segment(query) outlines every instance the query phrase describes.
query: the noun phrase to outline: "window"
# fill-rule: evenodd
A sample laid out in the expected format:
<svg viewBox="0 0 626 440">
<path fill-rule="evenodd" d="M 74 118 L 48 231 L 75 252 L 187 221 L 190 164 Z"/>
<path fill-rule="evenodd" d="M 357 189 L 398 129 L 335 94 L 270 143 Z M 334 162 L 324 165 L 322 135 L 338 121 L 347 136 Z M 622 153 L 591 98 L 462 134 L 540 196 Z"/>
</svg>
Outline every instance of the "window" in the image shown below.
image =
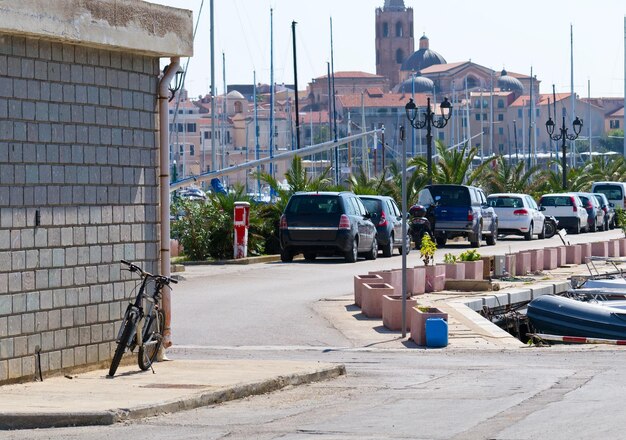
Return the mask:
<svg viewBox="0 0 626 440">
<path fill-rule="evenodd" d="M 498 133 L 499 135 L 503 135 L 504 133 L 504 128 L 502 127 L 498 127 Z"/>
<path fill-rule="evenodd" d="M 388 37 L 389 35 L 389 27 L 387 22 L 384 22 L 383 25 L 383 37 Z"/>
<path fill-rule="evenodd" d="M 402 49 L 397 49 L 396 52 L 396 63 L 401 64 L 404 60 L 404 55 Z"/>
<path fill-rule="evenodd" d="M 189 149 L 189 154 L 190 156 L 194 156 L 195 154 L 195 146 L 192 144 L 190 144 Z"/>
<path fill-rule="evenodd" d="M 477 108 L 480 108 L 480 100 L 476 100 L 474 105 L 476 109 Z"/>
<path fill-rule="evenodd" d="M 169 148 L 169 158 L 170 162 L 172 161 L 173 157 L 173 145 L 170 145 Z"/>
<path fill-rule="evenodd" d="M 210 132 L 206 131 L 204 133 L 203 131 L 204 139 L 210 139 Z"/>
<path fill-rule="evenodd" d="M 475 117 L 476 121 L 480 121 L 481 117 L 481 116 L 480 114 L 476 114 Z"/>
<path fill-rule="evenodd" d="M 187 126 L 187 132 L 191 133 L 195 133 L 197 129 L 197 127 L 196 123 L 188 123 Z"/>
<path fill-rule="evenodd" d="M 180 133 L 184 132 L 184 124 L 180 123 L 178 123 L 177 126 L 176 131 Z"/>
<path fill-rule="evenodd" d="M 498 116 L 497 120 L 500 121 L 504 121 L 504 116 L 505 115 L 501 114 L 496 115 Z"/>
<path fill-rule="evenodd" d="M 483 113 L 482 115 L 482 119 L 485 121 L 488 120 L 487 115 L 487 113 Z"/>
<path fill-rule="evenodd" d="M 609 124 L 610 129 L 619 129 L 620 127 L 620 121 L 618 120 L 611 120 L 610 119 Z"/>
<path fill-rule="evenodd" d="M 236 101 L 234 104 L 235 113 L 242 113 L 242 103 L 240 101 Z"/>
<path fill-rule="evenodd" d="M 180 156 L 184 156 L 184 145 L 179 145 L 179 154 Z"/>
<path fill-rule="evenodd" d="M 401 22 L 397 22 L 395 26 L 395 31 L 396 37 L 402 37 L 403 35 L 403 27 Z"/>
<path fill-rule="evenodd" d="M 522 109 L 518 109 L 518 118 L 522 118 L 523 116 Z"/>
</svg>

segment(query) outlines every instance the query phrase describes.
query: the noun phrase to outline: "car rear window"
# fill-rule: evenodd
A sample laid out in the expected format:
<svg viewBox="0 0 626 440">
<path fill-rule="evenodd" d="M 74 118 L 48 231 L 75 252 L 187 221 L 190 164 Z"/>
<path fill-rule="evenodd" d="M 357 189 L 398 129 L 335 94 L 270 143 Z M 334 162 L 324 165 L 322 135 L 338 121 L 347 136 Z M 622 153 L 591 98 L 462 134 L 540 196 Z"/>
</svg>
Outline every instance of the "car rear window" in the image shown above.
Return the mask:
<svg viewBox="0 0 626 440">
<path fill-rule="evenodd" d="M 540 205 L 547 207 L 572 206 L 573 205 L 572 201 L 572 197 L 568 196 L 549 196 L 545 197 L 542 197 L 540 201 Z"/>
<path fill-rule="evenodd" d="M 608 199 L 613 200 L 621 200 L 623 196 L 621 187 L 616 185 L 596 185 L 593 190 L 595 192 L 602 193 L 606 195 Z"/>
<path fill-rule="evenodd" d="M 382 210 L 382 201 L 377 199 L 375 199 L 361 198 L 361 201 L 369 213 L 373 213 L 380 214 Z"/>
<path fill-rule="evenodd" d="M 307 195 L 303 196 L 293 196 L 285 211 L 290 214 L 307 215 L 334 214 L 339 213 L 340 209 L 339 204 L 339 197 L 332 195 Z"/>
<path fill-rule="evenodd" d="M 489 206 L 493 207 L 512 208 L 523 208 L 523 203 L 522 199 L 518 197 L 504 196 L 497 196 L 495 197 L 488 197 L 487 201 Z"/>
<path fill-rule="evenodd" d="M 472 205 L 468 188 L 461 186 L 433 186 L 428 188 L 434 200 L 443 206 L 460 207 Z"/>
</svg>

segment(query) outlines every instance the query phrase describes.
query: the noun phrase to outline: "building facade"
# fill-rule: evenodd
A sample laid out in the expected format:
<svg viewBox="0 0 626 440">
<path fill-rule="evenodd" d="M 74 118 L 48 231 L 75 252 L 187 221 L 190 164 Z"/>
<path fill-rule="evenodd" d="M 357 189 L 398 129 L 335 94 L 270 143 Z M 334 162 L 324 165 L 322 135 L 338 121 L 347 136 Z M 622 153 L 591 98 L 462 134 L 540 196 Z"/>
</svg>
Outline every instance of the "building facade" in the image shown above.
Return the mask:
<svg viewBox="0 0 626 440">
<path fill-rule="evenodd" d="M 109 363 L 121 319 L 136 282 L 120 268 L 120 259 L 135 261 L 150 272 L 159 272 L 159 155 L 157 113 L 157 94 L 161 56 L 188 56 L 192 54 L 192 12 L 140 2 L 119 2 L 111 0 L 88 2 L 57 1 L 26 0 L 4 4 L 0 24 L 0 383 L 32 379 L 40 359 L 42 375 Z M 33 19 L 32 10 L 46 10 L 46 14 Z M 142 22 L 133 17 L 154 18 Z"/>
</svg>

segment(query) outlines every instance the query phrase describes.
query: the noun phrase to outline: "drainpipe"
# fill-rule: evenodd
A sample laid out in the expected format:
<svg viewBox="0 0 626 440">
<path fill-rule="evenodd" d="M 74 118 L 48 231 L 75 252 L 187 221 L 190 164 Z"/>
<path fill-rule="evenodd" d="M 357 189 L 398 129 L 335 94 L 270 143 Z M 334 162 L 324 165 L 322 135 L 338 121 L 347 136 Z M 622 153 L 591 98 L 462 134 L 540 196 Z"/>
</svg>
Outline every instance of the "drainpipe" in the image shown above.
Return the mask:
<svg viewBox="0 0 626 440">
<path fill-rule="evenodd" d="M 180 57 L 171 57 L 170 63 L 160 81 L 158 87 L 159 140 L 160 171 L 159 178 L 160 202 L 160 274 L 170 277 L 170 223 L 169 219 L 170 207 L 169 186 L 170 182 L 169 155 L 169 125 L 168 114 L 169 86 L 180 66 Z M 162 296 L 162 305 L 165 315 L 165 325 L 163 347 L 167 348 L 171 343 L 171 332 L 170 328 L 171 316 L 171 289 L 164 289 Z"/>
</svg>

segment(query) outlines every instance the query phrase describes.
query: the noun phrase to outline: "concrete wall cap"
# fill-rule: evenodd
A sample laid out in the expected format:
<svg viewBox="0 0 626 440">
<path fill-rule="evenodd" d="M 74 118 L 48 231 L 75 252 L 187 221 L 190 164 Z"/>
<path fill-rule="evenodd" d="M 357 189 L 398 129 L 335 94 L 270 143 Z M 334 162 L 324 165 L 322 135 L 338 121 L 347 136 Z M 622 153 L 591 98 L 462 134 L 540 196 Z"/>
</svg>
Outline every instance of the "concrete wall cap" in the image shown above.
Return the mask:
<svg viewBox="0 0 626 440">
<path fill-rule="evenodd" d="M 193 24 L 192 11 L 158 5 L 138 0 L 37 0 L 0 0 L 0 33 L 34 37 L 105 49 L 130 51 L 158 57 L 185 56 L 193 56 Z"/>
</svg>

